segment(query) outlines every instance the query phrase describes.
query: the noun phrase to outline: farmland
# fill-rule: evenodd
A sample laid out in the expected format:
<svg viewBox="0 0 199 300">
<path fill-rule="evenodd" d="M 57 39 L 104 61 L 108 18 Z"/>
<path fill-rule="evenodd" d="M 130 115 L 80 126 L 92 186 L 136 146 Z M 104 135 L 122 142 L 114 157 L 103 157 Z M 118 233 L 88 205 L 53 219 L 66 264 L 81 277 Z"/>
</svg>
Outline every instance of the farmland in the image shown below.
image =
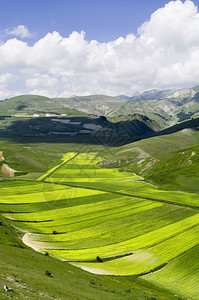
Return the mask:
<svg viewBox="0 0 199 300">
<path fill-rule="evenodd" d="M 181 266 L 182 257 L 185 257 L 188 263 L 191 259 L 189 253 L 197 249 L 199 237 L 199 199 L 197 194 L 184 192 L 178 192 L 159 190 L 156 186 L 146 183 L 143 178 L 129 172 L 121 172 L 114 168 L 101 168 L 100 164 L 103 159 L 97 152 L 80 153 L 74 152 L 67 152 L 59 162 L 36 180 L 30 180 L 24 176 L 20 176 L 11 181 L 1 182 L 0 211 L 12 225 L 12 227 L 23 233 L 23 242 L 35 250 L 56 258 L 61 259 L 90 272 L 103 275 L 138 276 L 148 284 L 154 284 L 171 292 L 183 297 L 183 290 L 175 284 L 175 280 L 181 280 L 189 274 L 181 272 L 177 277 L 172 270 Z M 197 300 L 197 288 L 192 288 L 190 292 L 187 284 L 186 296 Z M 165 280 L 167 272 L 172 279 L 166 285 Z M 197 268 L 193 268 L 195 278 L 199 279 Z M 184 261 L 183 268 L 189 268 Z M 190 276 L 190 284 L 194 278 Z"/>
</svg>

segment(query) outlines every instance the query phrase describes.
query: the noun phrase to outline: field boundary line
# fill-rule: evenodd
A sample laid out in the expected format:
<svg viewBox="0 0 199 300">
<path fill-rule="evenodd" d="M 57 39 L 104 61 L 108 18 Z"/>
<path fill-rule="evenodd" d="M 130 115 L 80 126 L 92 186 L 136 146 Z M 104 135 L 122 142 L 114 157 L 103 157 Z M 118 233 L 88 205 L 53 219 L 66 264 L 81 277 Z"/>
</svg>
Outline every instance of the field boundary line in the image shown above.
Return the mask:
<svg viewBox="0 0 199 300">
<path fill-rule="evenodd" d="M 164 204 L 170 204 L 175 206 L 186 207 L 194 209 L 199 210 L 199 206 L 196 206 L 183 203 L 178 202 L 174 202 L 164 199 L 157 199 L 145 196 L 138 195 L 134 194 L 130 194 L 126 192 L 114 191 L 107 190 L 100 188 L 97 189 L 97 188 L 88 187 L 78 186 L 76 182 L 75 185 L 72 185 L 71 182 L 62 183 L 54 182 L 53 183 L 54 184 L 63 185 L 67 186 L 72 187 L 83 189 L 89 189 L 99 191 L 103 191 L 103 192 L 116 194 L 126 196 L 133 198 L 144 199 L 144 200 L 148 200 L 156 202 L 160 202 Z M 47 183 L 52 184 L 52 182 L 45 181 L 45 183 Z"/>
<path fill-rule="evenodd" d="M 55 170 L 56 171 L 64 165 L 75 158 L 79 155 L 78 151 L 74 156 L 66 161 L 65 160 L 56 166 L 49 170 L 43 175 L 37 179 L 38 182 L 42 182 L 47 178 L 53 174 L 54 174 Z"/>
<path fill-rule="evenodd" d="M 100 188 L 97 189 L 97 188 L 88 187 L 78 186 L 76 182 L 73 186 L 70 181 L 65 183 L 43 181 L 48 184 L 61 185 L 70 187 L 74 188 L 87 189 L 98 191 L 103 191 L 101 192 L 116 194 L 129 197 L 141 199 L 148 200 L 156 202 L 160 202 L 164 204 L 168 204 L 176 206 L 184 207 L 199 210 L 199 206 L 196 206 L 183 203 L 175 202 L 170 201 L 165 199 L 155 199 L 150 197 L 138 195 L 133 194 L 125 193 L 118 191 L 113 191 L 107 190 Z M 17 181 L 21 181 L 25 182 L 27 181 L 36 182 L 33 180 L 31 180 L 17 179 Z M 77 157 L 79 155 L 78 153 Z"/>
</svg>

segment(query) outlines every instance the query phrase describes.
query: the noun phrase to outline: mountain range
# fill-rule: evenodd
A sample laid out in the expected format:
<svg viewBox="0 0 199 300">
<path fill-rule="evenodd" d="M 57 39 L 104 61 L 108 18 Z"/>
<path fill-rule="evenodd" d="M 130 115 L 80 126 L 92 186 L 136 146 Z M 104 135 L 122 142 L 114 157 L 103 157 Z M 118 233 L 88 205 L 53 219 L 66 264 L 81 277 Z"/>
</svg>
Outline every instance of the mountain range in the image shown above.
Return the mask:
<svg viewBox="0 0 199 300">
<path fill-rule="evenodd" d="M 77 96 L 70 98 L 52 98 L 35 95 L 23 95 L 4 100 L 0 102 L 0 134 L 2 137 L 9 136 L 32 138 L 44 137 L 48 140 L 55 137 L 67 140 L 67 137 L 78 138 L 92 137 L 93 144 L 93 137 L 102 136 L 105 144 L 114 145 L 121 145 L 148 136 L 155 135 L 155 131 L 162 135 L 161 131 L 185 121 L 190 121 L 199 117 L 199 85 L 189 89 L 169 90 L 151 90 L 132 97 L 124 96 L 113 97 L 104 95 Z M 175 133 L 177 127 L 172 127 L 171 131 Z M 194 126 L 190 125 L 191 129 Z"/>
</svg>

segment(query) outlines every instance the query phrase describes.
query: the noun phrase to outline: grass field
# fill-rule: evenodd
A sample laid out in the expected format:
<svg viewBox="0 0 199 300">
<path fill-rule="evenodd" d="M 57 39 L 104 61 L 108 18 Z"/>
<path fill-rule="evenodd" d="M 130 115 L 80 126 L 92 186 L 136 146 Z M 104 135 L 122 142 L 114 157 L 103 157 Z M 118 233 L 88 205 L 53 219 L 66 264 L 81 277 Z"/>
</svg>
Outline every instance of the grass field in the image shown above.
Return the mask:
<svg viewBox="0 0 199 300">
<path fill-rule="evenodd" d="M 198 259 L 199 251 L 199 246 L 197 246 L 192 249 L 184 254 L 180 256 L 176 259 L 172 261 L 166 266 L 162 269 L 152 274 L 147 275 L 142 277 L 146 279 L 146 280 L 163 287 L 169 287 L 170 290 L 174 291 L 183 297 L 185 297 L 188 299 L 198 299 L 199 292 L 198 279 L 198 273 L 199 263 Z"/>
<path fill-rule="evenodd" d="M 103 169 L 99 166 L 103 158 L 97 152 L 84 153 L 70 152 L 65 154 L 61 160 L 35 181 L 30 181 L 19 176 L 17 179 L 0 183 L 0 210 L 17 232 L 23 232 L 23 242 L 28 246 L 38 251 L 69 262 L 92 273 L 107 275 L 134 276 L 144 278 L 145 284 L 158 284 L 160 289 L 168 288 L 170 292 L 184 296 L 180 289 L 174 289 L 172 284 L 167 287 L 164 282 L 164 277 L 161 273 L 186 253 L 199 244 L 199 199 L 197 194 L 192 193 L 165 191 L 145 182 L 141 177 L 129 172 L 119 172 L 116 168 Z M 190 293 L 190 297 L 196 293 L 196 289 Z M 199 275 L 195 271 L 195 276 L 199 279 Z M 168 272 L 173 272 L 169 268 Z"/>
</svg>

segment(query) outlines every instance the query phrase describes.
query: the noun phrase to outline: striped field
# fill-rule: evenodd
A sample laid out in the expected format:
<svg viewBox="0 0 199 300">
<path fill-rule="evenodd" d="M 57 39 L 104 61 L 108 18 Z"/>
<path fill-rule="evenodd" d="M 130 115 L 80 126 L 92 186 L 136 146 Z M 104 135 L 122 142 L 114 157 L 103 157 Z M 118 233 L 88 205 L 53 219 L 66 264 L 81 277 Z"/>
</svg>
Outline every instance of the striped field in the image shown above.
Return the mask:
<svg viewBox="0 0 199 300">
<path fill-rule="evenodd" d="M 199 259 L 197 255 L 199 242 L 199 198 L 197 194 L 181 192 L 175 192 L 158 190 L 155 186 L 148 184 L 140 177 L 128 172 L 120 172 L 116 169 L 102 169 L 97 164 L 103 159 L 96 153 L 67 153 L 60 164 L 50 170 L 36 181 L 23 181 L 19 178 L 12 181 L 0 183 L 0 211 L 12 221 L 13 226 L 24 231 L 24 242 L 37 251 L 46 252 L 57 258 L 69 261 L 77 266 L 94 273 L 113 275 L 132 275 L 139 276 L 161 287 L 167 288 L 181 296 L 185 295 L 191 299 L 197 299 L 198 291 L 196 284 L 199 279 L 198 265 Z M 188 282 L 185 286 L 184 295 L 180 284 L 184 280 Z M 195 264 L 191 269 L 189 264 Z"/>
</svg>

